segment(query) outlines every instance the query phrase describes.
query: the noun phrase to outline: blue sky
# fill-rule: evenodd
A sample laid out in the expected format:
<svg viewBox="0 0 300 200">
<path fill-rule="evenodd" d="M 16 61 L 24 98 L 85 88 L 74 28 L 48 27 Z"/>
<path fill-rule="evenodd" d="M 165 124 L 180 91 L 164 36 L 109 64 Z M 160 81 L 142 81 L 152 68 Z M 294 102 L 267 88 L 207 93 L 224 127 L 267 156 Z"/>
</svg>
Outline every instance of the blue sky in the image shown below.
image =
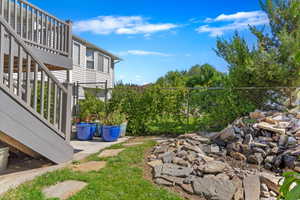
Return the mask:
<svg viewBox="0 0 300 200">
<path fill-rule="evenodd" d="M 30 2 L 62 19 L 71 19 L 74 23 L 74 32 L 84 38 L 113 53 L 120 55 L 125 60 L 116 65 L 116 79 L 138 84 L 144 84 L 152 82 L 170 70 L 182 70 L 187 69 L 196 64 L 210 63 L 219 70 L 225 72 L 227 71 L 226 63 L 220 58 L 216 56 L 214 50 L 216 43 L 216 36 L 220 36 L 224 38 L 230 38 L 236 28 L 252 45 L 254 39 L 246 29 L 248 24 L 260 26 L 267 24 L 267 20 L 265 14 L 261 12 L 258 0 L 140 0 L 111 0 L 107 1 L 99 0 L 75 0 L 71 1 L 61 0 L 49 0 L 45 1 L 35 0 L 31 0 Z"/>
</svg>

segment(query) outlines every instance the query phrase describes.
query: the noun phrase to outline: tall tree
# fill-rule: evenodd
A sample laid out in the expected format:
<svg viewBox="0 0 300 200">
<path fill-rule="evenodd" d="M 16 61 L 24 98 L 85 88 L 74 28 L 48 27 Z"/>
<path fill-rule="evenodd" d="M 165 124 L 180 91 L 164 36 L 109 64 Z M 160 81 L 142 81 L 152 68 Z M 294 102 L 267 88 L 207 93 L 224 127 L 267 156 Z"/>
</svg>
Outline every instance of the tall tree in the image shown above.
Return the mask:
<svg viewBox="0 0 300 200">
<path fill-rule="evenodd" d="M 300 0 L 263 0 L 265 1 L 260 1 L 263 9 L 266 13 L 269 19 L 270 31 L 259 30 L 257 27 L 250 27 L 251 31 L 257 39 L 257 45 L 251 49 L 248 46 L 245 40 L 236 33 L 232 39 L 228 41 L 219 38 L 217 41 L 217 46 L 216 53 L 227 61 L 229 68 L 229 76 L 232 81 L 233 86 L 297 86 L 300 82 L 300 13 Z"/>
<path fill-rule="evenodd" d="M 224 78 L 225 76 L 224 74 L 216 70 L 212 65 L 208 64 L 203 64 L 205 65 L 196 65 L 191 68 L 187 73 L 187 81 L 186 86 L 189 87 L 194 87 L 198 86 L 205 87 L 214 87 L 221 86 Z"/>
</svg>

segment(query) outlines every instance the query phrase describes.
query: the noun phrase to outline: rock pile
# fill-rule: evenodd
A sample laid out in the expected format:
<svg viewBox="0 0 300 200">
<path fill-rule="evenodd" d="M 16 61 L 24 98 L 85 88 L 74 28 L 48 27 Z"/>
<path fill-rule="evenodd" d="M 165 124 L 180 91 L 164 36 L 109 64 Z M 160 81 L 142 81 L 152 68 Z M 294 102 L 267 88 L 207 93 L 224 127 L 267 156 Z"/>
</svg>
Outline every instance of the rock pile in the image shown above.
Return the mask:
<svg viewBox="0 0 300 200">
<path fill-rule="evenodd" d="M 201 136 L 197 134 L 187 134 L 179 137 L 175 139 L 171 139 L 161 143 L 154 148 L 148 158 L 149 160 L 148 164 L 153 168 L 153 174 L 154 180 L 157 184 L 169 186 L 178 186 L 188 193 L 205 197 L 208 199 L 225 200 L 240 200 L 244 199 L 249 200 L 255 200 L 259 199 L 266 200 L 275 200 L 278 193 L 277 177 L 270 173 L 264 173 L 260 172 L 256 169 L 241 169 L 230 166 L 226 161 L 226 155 L 228 151 L 222 146 L 221 147 L 209 138 Z M 226 135 L 223 133 L 218 135 L 214 134 L 214 138 L 220 138 Z M 236 137 L 234 134 L 230 141 L 233 141 Z"/>
<path fill-rule="evenodd" d="M 286 113 L 271 111 L 266 112 L 260 111 L 255 111 L 248 116 L 238 119 L 222 131 L 213 133 L 190 134 L 181 136 L 175 139 L 171 139 L 164 142 L 155 147 L 152 153 L 149 157 L 149 163 L 153 168 L 154 179 L 157 184 L 172 186 L 177 185 L 190 194 L 194 194 L 206 197 L 207 199 L 230 200 L 232 199 L 237 200 L 243 199 L 250 200 L 258 200 L 256 199 L 268 200 L 275 199 L 278 194 L 278 184 L 280 177 L 276 177 L 275 175 L 287 169 L 300 172 L 300 114 Z"/>
<path fill-rule="evenodd" d="M 226 154 L 238 160 L 243 160 L 249 163 L 261 166 L 269 170 L 276 172 L 281 172 L 284 168 L 292 169 L 296 171 L 300 171 L 300 163 L 298 160 L 300 153 L 300 147 L 299 143 L 300 133 L 300 115 L 287 113 L 271 112 L 263 112 L 257 111 L 250 114 L 250 116 L 239 119 L 222 131 L 218 133 L 210 134 L 211 138 L 218 146 L 220 148 L 227 152 Z"/>
</svg>

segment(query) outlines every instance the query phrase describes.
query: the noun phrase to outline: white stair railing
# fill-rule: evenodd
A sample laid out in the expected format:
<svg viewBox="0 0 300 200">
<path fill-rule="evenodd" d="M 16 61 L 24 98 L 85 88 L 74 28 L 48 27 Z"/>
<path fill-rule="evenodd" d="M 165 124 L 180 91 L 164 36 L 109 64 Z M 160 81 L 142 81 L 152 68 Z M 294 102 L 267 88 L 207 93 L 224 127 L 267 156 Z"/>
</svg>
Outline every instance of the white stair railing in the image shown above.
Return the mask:
<svg viewBox="0 0 300 200">
<path fill-rule="evenodd" d="M 11 26 L 17 33 L 26 43 L 26 44 L 43 50 L 44 51 L 69 57 L 71 56 L 71 52 L 72 34 L 71 35 L 72 27 L 71 22 L 66 22 L 61 20 L 26 1 L 20 0 L 0 0 L 0 14 Z"/>
<path fill-rule="evenodd" d="M 71 129 L 71 95 L 72 89 L 70 85 L 63 86 L 42 62 L 41 63 L 17 33 L 3 17 L 0 17 L 0 88 L 12 97 L 18 103 L 38 118 L 57 133 L 68 141 L 69 141 Z"/>
</svg>

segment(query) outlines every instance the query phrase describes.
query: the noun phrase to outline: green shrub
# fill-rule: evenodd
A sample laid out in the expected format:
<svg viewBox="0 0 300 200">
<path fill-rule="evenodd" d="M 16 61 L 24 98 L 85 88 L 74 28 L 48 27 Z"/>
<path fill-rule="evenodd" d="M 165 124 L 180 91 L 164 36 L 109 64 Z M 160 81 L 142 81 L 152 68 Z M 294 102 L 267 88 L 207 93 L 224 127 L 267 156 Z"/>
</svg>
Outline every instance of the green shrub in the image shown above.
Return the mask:
<svg viewBox="0 0 300 200">
<path fill-rule="evenodd" d="M 120 110 L 120 112 L 125 113 L 128 118 L 128 132 L 134 135 L 141 135 L 152 134 L 161 132 L 161 127 L 166 127 L 168 124 L 172 123 L 174 127 L 178 127 L 185 123 L 186 113 L 187 106 L 185 97 L 187 89 L 169 90 L 163 90 L 157 86 L 152 86 L 145 88 L 134 88 L 130 86 L 118 86 L 113 90 L 112 97 L 108 104 L 108 113 L 112 112 L 116 110 Z M 160 127 L 153 129 L 153 125 Z M 152 131 L 155 129 L 157 131 Z"/>
<path fill-rule="evenodd" d="M 277 198 L 280 200 L 293 200 L 300 199 L 300 174 L 295 172 L 285 172 L 284 174 L 283 172 L 284 180 L 283 184 L 280 188 L 280 196 Z M 296 184 L 296 186 L 292 188 L 291 187 L 292 184 Z"/>
<path fill-rule="evenodd" d="M 87 92 L 85 95 L 85 99 L 79 101 L 79 106 L 80 110 L 79 115 L 80 119 L 84 121 L 87 120 L 89 121 L 91 117 L 96 116 L 100 113 L 105 111 L 105 104 L 104 102 L 93 95 Z"/>
<path fill-rule="evenodd" d="M 108 114 L 104 113 L 105 112 L 99 113 L 99 118 L 100 122 L 102 125 L 111 126 L 120 125 L 126 121 L 126 115 L 118 111 L 113 111 L 115 112 L 112 112 Z"/>
</svg>

